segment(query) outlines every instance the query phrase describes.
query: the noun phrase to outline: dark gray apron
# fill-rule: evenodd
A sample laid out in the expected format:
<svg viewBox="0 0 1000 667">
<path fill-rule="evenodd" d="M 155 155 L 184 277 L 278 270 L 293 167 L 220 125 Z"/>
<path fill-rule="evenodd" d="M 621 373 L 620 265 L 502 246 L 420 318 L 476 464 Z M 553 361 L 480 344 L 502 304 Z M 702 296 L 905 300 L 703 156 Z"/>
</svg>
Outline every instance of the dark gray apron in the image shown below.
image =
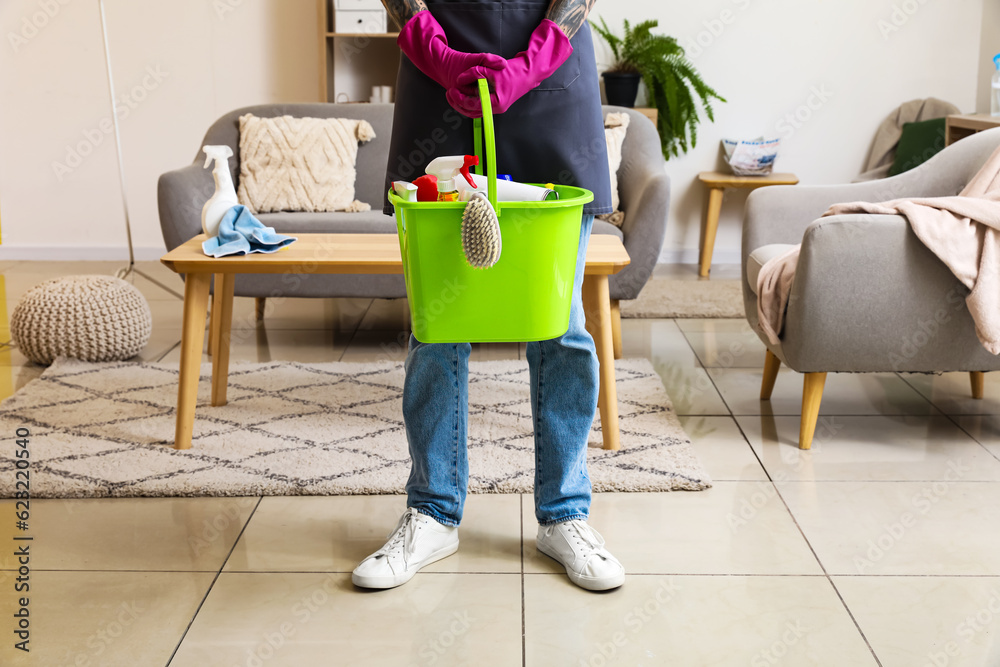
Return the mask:
<svg viewBox="0 0 1000 667">
<path fill-rule="evenodd" d="M 584 207 L 584 214 L 612 213 L 609 172 L 596 63 L 590 29 L 585 24 L 572 39 L 573 53 L 553 75 L 518 100 L 504 114 L 495 114 L 498 172 L 510 174 L 515 181 L 572 185 L 592 190 L 596 199 Z M 384 193 L 394 180 L 411 181 L 424 174 L 426 165 L 436 156 L 473 154 L 473 122 L 447 104 L 444 88 L 418 70 L 406 56 L 401 54 L 395 97 L 394 115 Z M 545 17 L 548 1 L 474 0 L 470 1 L 426 0 L 429 9 L 444 29 L 450 46 L 458 51 L 495 53 L 509 59 L 525 49 L 532 32 Z M 386 202 L 383 212 L 393 214 L 393 207 Z"/>
</svg>

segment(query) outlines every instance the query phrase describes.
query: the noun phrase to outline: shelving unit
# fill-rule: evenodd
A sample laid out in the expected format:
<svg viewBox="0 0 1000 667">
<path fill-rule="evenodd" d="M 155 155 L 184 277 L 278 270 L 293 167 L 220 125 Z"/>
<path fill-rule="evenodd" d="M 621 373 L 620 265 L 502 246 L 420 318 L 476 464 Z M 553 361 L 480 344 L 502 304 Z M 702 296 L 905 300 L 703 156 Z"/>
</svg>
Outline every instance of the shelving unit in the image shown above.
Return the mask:
<svg viewBox="0 0 1000 667">
<path fill-rule="evenodd" d="M 318 13 L 319 61 L 319 101 L 324 102 L 368 102 L 372 86 L 386 85 L 395 88 L 399 57 L 399 50 L 395 41 L 398 36 L 395 25 L 388 19 L 390 31 L 377 33 L 338 31 L 333 24 L 333 13 L 330 0 L 317 0 Z"/>
</svg>

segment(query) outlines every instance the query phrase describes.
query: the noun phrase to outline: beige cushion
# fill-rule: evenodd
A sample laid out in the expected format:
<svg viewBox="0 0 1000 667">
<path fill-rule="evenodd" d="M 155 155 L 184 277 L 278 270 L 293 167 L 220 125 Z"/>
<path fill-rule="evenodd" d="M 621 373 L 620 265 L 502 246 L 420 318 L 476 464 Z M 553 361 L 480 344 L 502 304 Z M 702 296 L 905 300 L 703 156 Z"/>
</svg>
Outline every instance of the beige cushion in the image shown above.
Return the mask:
<svg viewBox="0 0 1000 667">
<path fill-rule="evenodd" d="M 240 173 L 238 199 L 254 213 L 282 211 L 326 212 L 333 211 L 370 211 L 370 204 L 355 200 L 356 160 L 359 144 L 375 137 L 374 130 L 367 120 L 341 119 L 297 118 L 290 116 L 262 118 L 247 114 L 240 117 Z"/>
<path fill-rule="evenodd" d="M 622 147 L 630 119 L 627 113 L 608 113 L 605 119 L 605 135 L 609 164 L 613 213 L 597 216 L 601 219 L 610 222 L 620 228 L 624 221 L 624 213 L 620 210 L 620 200 L 617 173 L 622 161 Z"/>
<path fill-rule="evenodd" d="M 754 294 L 758 294 L 758 277 L 762 267 L 770 260 L 791 250 L 794 246 L 790 244 L 771 244 L 755 249 L 748 257 L 746 269 L 747 277 L 750 287 Z"/>
</svg>

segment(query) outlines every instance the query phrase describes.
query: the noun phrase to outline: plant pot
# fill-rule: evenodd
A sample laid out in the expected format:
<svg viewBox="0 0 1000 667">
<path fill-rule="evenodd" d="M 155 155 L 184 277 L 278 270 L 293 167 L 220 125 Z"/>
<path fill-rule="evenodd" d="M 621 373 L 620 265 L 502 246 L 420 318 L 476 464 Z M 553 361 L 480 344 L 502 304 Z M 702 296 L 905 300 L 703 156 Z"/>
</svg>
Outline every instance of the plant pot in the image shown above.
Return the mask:
<svg viewBox="0 0 1000 667">
<path fill-rule="evenodd" d="M 604 72 L 602 75 L 604 79 L 606 97 L 609 105 L 621 106 L 630 108 L 634 107 L 639 85 L 641 74 L 632 72 Z"/>
</svg>

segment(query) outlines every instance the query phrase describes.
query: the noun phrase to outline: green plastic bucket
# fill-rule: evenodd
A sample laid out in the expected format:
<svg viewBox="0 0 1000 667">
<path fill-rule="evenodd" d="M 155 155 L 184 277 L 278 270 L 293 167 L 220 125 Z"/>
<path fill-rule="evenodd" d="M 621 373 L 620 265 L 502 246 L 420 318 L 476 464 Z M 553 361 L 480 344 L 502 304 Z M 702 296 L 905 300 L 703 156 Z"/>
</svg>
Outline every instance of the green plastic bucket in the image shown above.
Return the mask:
<svg viewBox="0 0 1000 667">
<path fill-rule="evenodd" d="M 568 186 L 555 185 L 559 199 L 535 202 L 497 202 L 494 126 L 486 79 L 480 79 L 479 86 L 484 118 L 475 122 L 475 149 L 482 165 L 483 128 L 488 151 L 486 158 L 489 198 L 499 216 L 503 249 L 498 263 L 487 269 L 474 269 L 466 262 L 461 239 L 461 221 L 466 202 L 411 202 L 402 200 L 390 190 L 387 197 L 394 207 L 413 332 L 418 341 L 429 343 L 538 341 L 556 338 L 567 332 L 583 206 L 594 199 L 591 190 Z"/>
</svg>

